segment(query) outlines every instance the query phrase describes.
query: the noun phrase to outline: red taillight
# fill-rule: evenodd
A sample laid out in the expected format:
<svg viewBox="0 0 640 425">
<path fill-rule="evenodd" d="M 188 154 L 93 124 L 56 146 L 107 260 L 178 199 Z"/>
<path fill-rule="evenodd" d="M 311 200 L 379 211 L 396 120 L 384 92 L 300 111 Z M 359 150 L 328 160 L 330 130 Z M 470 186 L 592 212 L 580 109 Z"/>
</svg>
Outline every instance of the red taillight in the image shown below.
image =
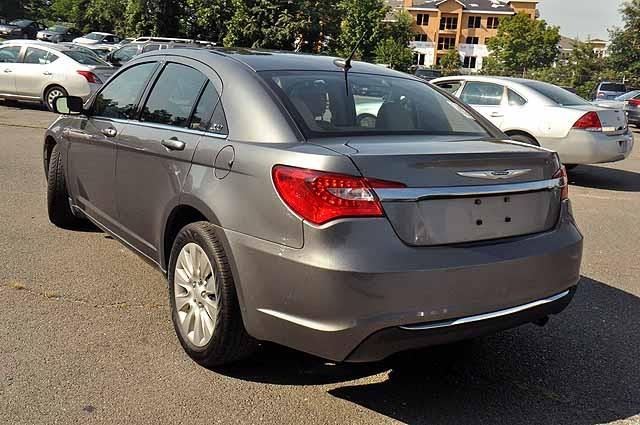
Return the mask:
<svg viewBox="0 0 640 425">
<path fill-rule="evenodd" d="M 275 187 L 283 200 L 292 210 L 304 219 L 316 224 L 322 224 L 338 218 L 351 217 L 378 217 L 383 215 L 382 207 L 373 190 L 375 188 L 396 188 L 405 187 L 405 184 L 369 179 L 346 175 L 329 173 L 318 171 L 285 166 L 275 166 L 272 175 Z"/>
<path fill-rule="evenodd" d="M 561 199 L 563 200 L 569 198 L 569 188 L 568 175 L 566 169 L 563 164 L 560 169 L 553 175 L 553 178 L 561 179 Z"/>
<path fill-rule="evenodd" d="M 632 99 L 628 100 L 628 103 L 637 107 L 640 107 L 640 99 Z"/>
<path fill-rule="evenodd" d="M 88 71 L 78 70 L 77 73 L 82 76 L 86 79 L 88 83 L 98 84 L 102 84 L 102 81 L 99 79 L 100 78 L 90 71 Z"/>
<path fill-rule="evenodd" d="M 606 97 L 606 94 L 602 92 L 598 92 L 597 94 L 597 98 L 601 98 Z"/>
<path fill-rule="evenodd" d="M 580 129 L 595 132 L 602 131 L 602 127 L 601 122 L 596 112 L 592 111 L 585 114 L 574 124 L 573 129 Z"/>
</svg>

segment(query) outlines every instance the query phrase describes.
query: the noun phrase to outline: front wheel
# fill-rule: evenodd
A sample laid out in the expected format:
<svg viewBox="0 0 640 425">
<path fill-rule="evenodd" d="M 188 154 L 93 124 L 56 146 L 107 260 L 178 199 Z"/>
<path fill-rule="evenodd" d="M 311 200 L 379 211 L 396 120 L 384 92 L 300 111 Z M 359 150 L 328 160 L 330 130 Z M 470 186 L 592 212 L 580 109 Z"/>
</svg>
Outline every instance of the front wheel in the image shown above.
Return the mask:
<svg viewBox="0 0 640 425">
<path fill-rule="evenodd" d="M 257 341 L 247 334 L 242 319 L 234 281 L 225 251 L 216 236 L 214 226 L 207 222 L 197 222 L 185 226 L 177 235 L 171 252 L 169 270 L 169 295 L 174 327 L 180 343 L 188 355 L 198 363 L 206 367 L 213 367 L 238 361 L 251 355 L 256 349 L 258 345 Z"/>
<path fill-rule="evenodd" d="M 49 220 L 58 227 L 68 229 L 76 228 L 83 224 L 82 220 L 74 215 L 71 209 L 69 201 L 69 196 L 66 184 L 63 159 L 58 145 L 55 145 L 52 150 L 49 161 L 47 179 L 47 203 Z"/>
</svg>

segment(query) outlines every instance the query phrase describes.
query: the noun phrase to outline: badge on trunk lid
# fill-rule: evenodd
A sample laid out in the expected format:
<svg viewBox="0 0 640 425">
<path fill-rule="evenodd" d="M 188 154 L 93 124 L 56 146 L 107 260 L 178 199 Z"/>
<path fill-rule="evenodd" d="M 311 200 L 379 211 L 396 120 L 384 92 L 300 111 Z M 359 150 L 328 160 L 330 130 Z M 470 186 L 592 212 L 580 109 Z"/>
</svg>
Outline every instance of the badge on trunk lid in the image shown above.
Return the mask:
<svg viewBox="0 0 640 425">
<path fill-rule="evenodd" d="M 479 171 L 457 172 L 458 175 L 466 177 L 497 180 L 498 179 L 508 179 L 520 176 L 528 173 L 532 171 L 531 169 L 518 169 L 516 170 L 489 170 Z"/>
</svg>

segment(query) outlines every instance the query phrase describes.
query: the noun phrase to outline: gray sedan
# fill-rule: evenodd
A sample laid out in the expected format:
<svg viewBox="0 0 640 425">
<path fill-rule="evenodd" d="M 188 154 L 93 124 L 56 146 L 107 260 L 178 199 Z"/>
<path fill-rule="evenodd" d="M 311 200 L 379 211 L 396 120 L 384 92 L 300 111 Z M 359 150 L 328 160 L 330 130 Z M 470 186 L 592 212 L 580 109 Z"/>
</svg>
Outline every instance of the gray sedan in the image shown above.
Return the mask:
<svg viewBox="0 0 640 425">
<path fill-rule="evenodd" d="M 459 340 L 532 322 L 542 325 L 569 304 L 580 277 L 582 238 L 572 215 L 566 173 L 555 152 L 514 142 L 469 107 L 415 77 L 368 64 L 325 57 L 246 50 L 200 49 L 167 49 L 144 54 L 127 63 L 87 104 L 77 97 L 61 97 L 54 105 L 63 115 L 46 132 L 43 150 L 48 183 L 48 214 L 53 224 L 72 229 L 89 219 L 167 275 L 173 324 L 185 352 L 202 365 L 211 366 L 237 361 L 255 352 L 259 341 L 272 341 L 336 361 L 376 361 L 402 350 Z M 358 119 L 359 102 L 373 103 L 381 106 L 368 109 L 369 120 Z"/>
</svg>

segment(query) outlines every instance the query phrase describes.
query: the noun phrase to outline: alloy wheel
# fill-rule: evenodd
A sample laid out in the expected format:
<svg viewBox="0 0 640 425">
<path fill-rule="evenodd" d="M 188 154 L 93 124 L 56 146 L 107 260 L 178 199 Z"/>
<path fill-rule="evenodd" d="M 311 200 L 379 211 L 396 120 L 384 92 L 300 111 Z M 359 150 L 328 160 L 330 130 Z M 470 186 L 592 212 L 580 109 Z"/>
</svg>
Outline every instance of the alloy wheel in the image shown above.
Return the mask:
<svg viewBox="0 0 640 425">
<path fill-rule="evenodd" d="M 54 88 L 48 92 L 47 99 L 47 103 L 53 111 L 53 106 L 55 101 L 57 98 L 65 95 L 60 89 Z"/>
<path fill-rule="evenodd" d="M 192 344 L 197 347 L 202 347 L 208 344 L 212 337 L 216 323 L 218 304 L 215 273 L 209 258 L 201 247 L 194 243 L 188 243 L 181 250 L 175 265 L 174 282 L 174 288 L 173 292 L 179 327 L 184 337 Z"/>
</svg>

